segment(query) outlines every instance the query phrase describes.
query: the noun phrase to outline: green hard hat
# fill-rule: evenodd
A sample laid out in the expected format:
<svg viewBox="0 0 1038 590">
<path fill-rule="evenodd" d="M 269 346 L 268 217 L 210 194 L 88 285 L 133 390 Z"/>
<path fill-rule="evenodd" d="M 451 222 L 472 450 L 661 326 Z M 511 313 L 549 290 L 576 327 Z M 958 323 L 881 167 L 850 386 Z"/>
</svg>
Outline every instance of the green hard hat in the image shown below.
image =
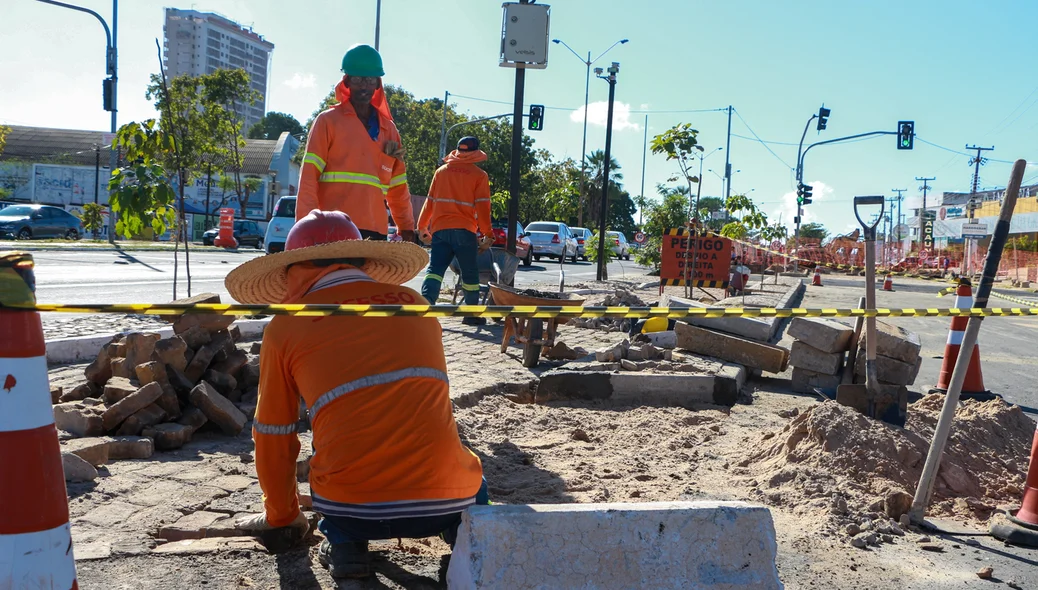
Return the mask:
<svg viewBox="0 0 1038 590">
<path fill-rule="evenodd" d="M 342 60 L 341 70 L 348 76 L 369 77 L 379 77 L 384 76 L 384 72 L 381 57 L 377 50 L 368 45 L 362 44 L 358 44 L 351 47 L 345 54 Z"/>
</svg>

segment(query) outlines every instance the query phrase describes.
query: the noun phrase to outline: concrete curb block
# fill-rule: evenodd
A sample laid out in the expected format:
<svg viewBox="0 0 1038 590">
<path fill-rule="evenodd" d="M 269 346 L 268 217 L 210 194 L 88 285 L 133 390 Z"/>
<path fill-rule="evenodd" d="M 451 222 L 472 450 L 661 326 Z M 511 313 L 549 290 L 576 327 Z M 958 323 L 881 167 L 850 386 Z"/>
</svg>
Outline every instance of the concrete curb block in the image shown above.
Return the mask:
<svg viewBox="0 0 1038 590">
<path fill-rule="evenodd" d="M 101 347 L 111 341 L 115 334 L 97 335 L 50 340 L 45 342 L 47 360 L 48 364 L 68 364 L 91 361 L 95 359 Z M 239 327 L 244 340 L 261 338 L 264 330 L 270 318 L 256 320 L 240 320 L 232 324 Z M 159 334 L 161 338 L 167 338 L 173 335 L 172 327 L 164 327 L 154 330 L 130 330 Z"/>
<path fill-rule="evenodd" d="M 777 545 L 775 529 L 769 509 L 740 502 L 699 502 L 512 505 L 472 506 L 464 512 L 447 574 L 448 589 L 467 590 L 490 588 L 594 588 L 601 590 L 636 588 L 750 588 L 771 590 L 783 588 L 776 566 Z"/>
<path fill-rule="evenodd" d="M 718 374 L 619 372 L 556 370 L 543 374 L 538 384 L 535 397 L 536 404 L 568 399 L 585 400 L 608 400 L 617 403 L 691 407 L 705 404 L 731 406 L 735 405 L 740 391 L 746 380 L 746 369 L 739 365 L 725 363 Z"/>
</svg>

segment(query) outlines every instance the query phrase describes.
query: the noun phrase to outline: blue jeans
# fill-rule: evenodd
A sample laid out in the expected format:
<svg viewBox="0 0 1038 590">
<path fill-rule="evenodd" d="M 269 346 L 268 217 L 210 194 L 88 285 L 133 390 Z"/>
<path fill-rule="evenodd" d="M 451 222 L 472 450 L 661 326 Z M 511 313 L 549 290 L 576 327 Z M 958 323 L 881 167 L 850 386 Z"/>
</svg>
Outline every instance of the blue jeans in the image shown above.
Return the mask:
<svg viewBox="0 0 1038 590">
<path fill-rule="evenodd" d="M 337 544 L 398 538 L 423 538 L 442 535 L 445 541 L 453 548 L 461 520 L 461 512 L 437 516 L 417 517 L 377 520 L 335 516 L 324 516 L 317 526 L 331 544 Z M 484 479 L 476 495 L 476 505 L 489 505 L 489 499 L 486 480 Z"/>
<path fill-rule="evenodd" d="M 430 261 L 426 276 L 421 288 L 421 294 L 431 304 L 435 304 L 438 298 L 444 274 L 453 258 L 457 258 L 462 277 L 462 288 L 465 294 L 464 305 L 479 305 L 479 273 L 477 263 L 478 246 L 476 234 L 465 229 L 446 229 L 435 232 L 432 237 Z"/>
</svg>

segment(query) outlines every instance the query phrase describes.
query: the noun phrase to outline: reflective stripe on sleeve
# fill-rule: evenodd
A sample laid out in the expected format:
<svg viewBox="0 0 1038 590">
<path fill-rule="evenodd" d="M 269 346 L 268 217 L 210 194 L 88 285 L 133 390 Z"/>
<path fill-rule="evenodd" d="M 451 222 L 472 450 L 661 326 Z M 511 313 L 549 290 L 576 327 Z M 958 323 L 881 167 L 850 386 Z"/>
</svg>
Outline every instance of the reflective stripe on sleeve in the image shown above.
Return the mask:
<svg viewBox="0 0 1038 590">
<path fill-rule="evenodd" d="M 402 174 L 392 178 L 389 184 L 389 188 L 393 188 L 397 186 L 403 185 L 407 183 L 407 178 L 406 174 Z"/>
<path fill-rule="evenodd" d="M 319 173 L 323 172 L 326 166 L 326 162 L 320 157 L 316 154 L 311 152 L 307 152 L 303 159 L 303 164 L 309 163 L 313 165 L 317 168 Z"/>
<path fill-rule="evenodd" d="M 297 427 L 295 423 L 286 425 L 276 425 L 266 424 L 259 422 L 254 422 L 253 428 L 256 433 L 268 435 L 283 435 L 296 434 L 297 430 Z"/>
</svg>

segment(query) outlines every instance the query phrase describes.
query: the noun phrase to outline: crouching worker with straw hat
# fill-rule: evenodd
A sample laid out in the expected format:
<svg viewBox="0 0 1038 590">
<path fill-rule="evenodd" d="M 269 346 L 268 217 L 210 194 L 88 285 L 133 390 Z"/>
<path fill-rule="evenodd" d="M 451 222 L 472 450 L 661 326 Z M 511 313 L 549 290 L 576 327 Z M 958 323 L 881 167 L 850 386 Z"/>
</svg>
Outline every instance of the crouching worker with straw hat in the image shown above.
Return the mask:
<svg viewBox="0 0 1038 590">
<path fill-rule="evenodd" d="M 488 504 L 479 459 L 461 443 L 452 412 L 439 320 L 419 317 L 276 316 L 265 330 L 261 353 L 259 397 L 253 430 L 257 471 L 264 496 L 264 513 L 241 520 L 238 527 L 262 533 L 285 527 L 291 538 L 302 538 L 309 527 L 298 506 L 296 464 L 300 445 L 296 432 L 300 397 L 305 401 L 314 433 L 310 481 L 314 509 L 323 516 L 318 527 L 325 537 L 319 549 L 319 560 L 334 577 L 363 577 L 371 574 L 368 541 L 406 537 L 417 538 L 441 535 L 452 547 L 463 509 L 476 503 Z M 426 304 L 420 294 L 402 285 L 424 269 L 429 259 L 422 248 L 412 243 L 362 240 L 359 230 L 345 213 L 313 210 L 290 230 L 284 252 L 257 258 L 233 270 L 225 281 L 232 298 L 246 304 Z"/>
</svg>

